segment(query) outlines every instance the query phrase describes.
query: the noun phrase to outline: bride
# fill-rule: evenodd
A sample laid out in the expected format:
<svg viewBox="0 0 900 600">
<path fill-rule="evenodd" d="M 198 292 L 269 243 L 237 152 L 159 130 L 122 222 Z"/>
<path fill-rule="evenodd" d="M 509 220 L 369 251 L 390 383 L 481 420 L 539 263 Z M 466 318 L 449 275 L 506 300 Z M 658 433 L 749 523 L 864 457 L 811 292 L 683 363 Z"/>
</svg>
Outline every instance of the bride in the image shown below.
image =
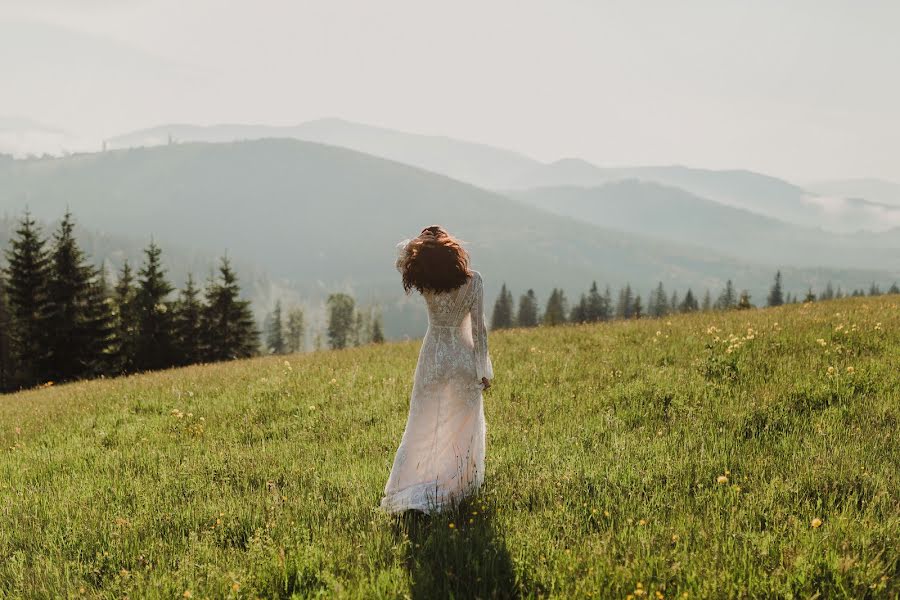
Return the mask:
<svg viewBox="0 0 900 600">
<path fill-rule="evenodd" d="M 488 350 L 483 310 L 483 286 L 480 274 L 469 269 L 467 251 L 439 225 L 423 229 L 419 237 L 399 243 L 396 266 L 402 275 L 404 289 L 409 294 L 414 288 L 421 293 L 427 304 L 429 323 L 416 366 L 408 419 L 381 502 L 381 508 L 390 513 L 417 510 L 425 513 L 438 512 L 478 490 L 484 480 L 485 431 L 482 392 L 490 387 L 493 374 Z"/>
</svg>

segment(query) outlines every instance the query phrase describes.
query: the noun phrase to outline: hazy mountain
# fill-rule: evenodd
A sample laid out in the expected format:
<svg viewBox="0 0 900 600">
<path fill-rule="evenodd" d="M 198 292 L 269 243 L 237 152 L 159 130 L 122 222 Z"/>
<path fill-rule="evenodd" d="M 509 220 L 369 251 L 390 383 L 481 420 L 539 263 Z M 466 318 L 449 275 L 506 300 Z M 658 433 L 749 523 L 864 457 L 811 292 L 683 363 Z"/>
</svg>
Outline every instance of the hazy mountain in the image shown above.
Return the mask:
<svg viewBox="0 0 900 600">
<path fill-rule="evenodd" d="M 501 187 L 541 164 L 534 160 L 514 152 L 485 145 L 456 140 L 447 137 L 413 134 L 330 118 L 312 121 L 293 126 L 242 125 L 228 124 L 201 126 L 182 124 L 164 125 L 112 138 L 107 141 L 110 148 L 127 148 L 165 144 L 172 140 L 180 142 L 194 141 L 217 142 L 271 138 L 291 138 L 344 147 L 407 164 L 438 173 L 485 188 Z"/>
<path fill-rule="evenodd" d="M 889 181 L 867 178 L 812 183 L 804 187 L 811 191 L 826 196 L 864 199 L 870 202 L 889 206 L 900 207 L 900 184 Z"/>
<path fill-rule="evenodd" d="M 363 302 L 381 302 L 388 310 L 390 334 L 418 333 L 418 326 L 407 317 L 394 268 L 394 244 L 428 224 L 441 223 L 470 243 L 475 267 L 484 273 L 491 298 L 504 280 L 517 294 L 532 286 L 544 299 L 551 286 L 562 286 L 572 295 L 586 288 L 593 279 L 616 286 L 629 282 L 649 290 L 655 281 L 663 280 L 669 288 L 718 289 L 728 277 L 760 297 L 771 280 L 773 268 L 727 258 L 705 248 L 667 242 L 600 227 L 547 212 L 512 199 L 415 168 L 338 147 L 284 139 L 218 144 L 185 144 L 48 159 L 0 162 L 0 211 L 17 212 L 27 204 L 39 218 L 54 219 L 69 206 L 82 224 L 101 230 L 144 239 L 151 234 L 162 244 L 218 254 L 223 251 L 252 264 L 263 266 L 273 279 L 294 282 L 301 293 L 317 297 L 338 288 L 354 292 Z M 788 289 L 819 288 L 829 279 L 845 288 L 866 286 L 873 280 L 887 283 L 895 277 L 893 273 L 821 268 L 785 271 Z M 422 319 L 419 302 L 412 311 Z"/>
<path fill-rule="evenodd" d="M 820 194 L 768 175 L 740 170 L 720 171 L 673 166 L 621 167 L 600 167 L 580 159 L 565 159 L 546 164 L 510 151 L 439 136 L 411 134 L 334 119 L 324 119 L 287 127 L 252 125 L 216 125 L 205 127 L 190 125 L 166 125 L 121 136 L 108 140 L 110 147 L 121 148 L 166 144 L 169 140 L 219 142 L 279 137 L 307 140 L 348 148 L 415 166 L 484 188 L 501 190 L 574 185 L 592 187 L 623 179 L 635 179 L 680 188 L 697 196 L 799 225 L 846 233 L 862 230 L 880 231 L 900 226 L 900 207 L 885 206 L 866 200 L 845 200 L 842 195 Z"/>
<path fill-rule="evenodd" d="M 868 234 L 843 235 L 802 227 L 704 199 L 681 189 L 637 180 L 620 180 L 597 187 L 588 188 L 572 187 L 540 188 L 512 193 L 513 197 L 550 211 L 600 225 L 683 243 L 701 243 L 721 253 L 756 262 L 802 266 L 816 266 L 824 264 L 840 267 L 896 268 L 900 263 L 900 234 L 897 230 L 876 235 Z"/>
<path fill-rule="evenodd" d="M 883 231 L 900 225 L 900 208 L 857 200 L 820 196 L 781 179 L 748 171 L 716 171 L 675 166 L 603 168 L 579 159 L 565 159 L 546 165 L 541 165 L 511 184 L 510 189 L 521 189 L 572 185 L 590 187 L 624 179 L 635 179 L 680 188 L 697 196 L 723 204 L 799 225 L 848 233 L 862 230 Z"/>
<path fill-rule="evenodd" d="M 74 136 L 58 128 L 40 123 L 31 119 L 20 117 L 0 116 L 0 153 L 14 156 L 39 155 L 45 153 L 58 154 L 68 147 L 77 141 Z"/>
</svg>

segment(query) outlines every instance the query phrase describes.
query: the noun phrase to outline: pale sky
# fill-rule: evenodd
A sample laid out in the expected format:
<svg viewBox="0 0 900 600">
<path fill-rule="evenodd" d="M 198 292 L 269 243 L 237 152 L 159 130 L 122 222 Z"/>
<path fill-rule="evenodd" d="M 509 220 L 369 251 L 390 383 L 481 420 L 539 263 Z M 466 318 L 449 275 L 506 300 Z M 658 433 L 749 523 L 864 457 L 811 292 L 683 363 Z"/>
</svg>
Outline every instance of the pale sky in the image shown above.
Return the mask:
<svg viewBox="0 0 900 600">
<path fill-rule="evenodd" d="M 801 182 L 863 176 L 900 180 L 900 1 L 768 0 L 749 1 L 457 0 L 321 0 L 0 0 L 0 117 L 26 117 L 92 140 L 168 122 L 293 124 L 321 117 L 335 117 L 413 132 L 441 134 L 512 149 L 545 161 L 578 156 L 600 165 L 683 164 L 696 167 L 752 169 Z"/>
</svg>

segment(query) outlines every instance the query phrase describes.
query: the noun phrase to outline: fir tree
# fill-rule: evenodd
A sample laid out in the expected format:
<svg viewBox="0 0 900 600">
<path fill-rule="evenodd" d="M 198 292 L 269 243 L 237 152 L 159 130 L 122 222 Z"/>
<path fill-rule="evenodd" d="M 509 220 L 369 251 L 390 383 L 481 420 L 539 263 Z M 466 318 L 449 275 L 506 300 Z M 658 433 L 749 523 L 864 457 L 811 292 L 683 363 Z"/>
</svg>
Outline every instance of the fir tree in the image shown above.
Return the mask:
<svg viewBox="0 0 900 600">
<path fill-rule="evenodd" d="M 740 295 L 739 300 L 736 307 L 739 310 L 746 310 L 750 309 L 755 308 L 751 301 L 751 296 L 748 290 L 743 290 Z"/>
<path fill-rule="evenodd" d="M 620 290 L 616 310 L 616 317 L 620 319 L 627 319 L 632 317 L 633 311 L 633 293 L 629 283 L 626 286 Z"/>
<path fill-rule="evenodd" d="M 177 348 L 177 359 L 179 364 L 186 365 L 199 363 L 203 360 L 204 350 L 202 342 L 204 336 L 202 318 L 204 308 L 199 296 L 199 291 L 195 285 L 193 277 L 189 272 L 184 288 L 180 292 L 179 297 L 174 306 L 173 324 L 175 344 Z"/>
<path fill-rule="evenodd" d="M 680 301 L 677 291 L 673 291 L 670 299 L 668 304 L 670 313 L 677 313 Z"/>
<path fill-rule="evenodd" d="M 519 302 L 519 306 L 517 318 L 517 322 L 520 327 L 534 327 L 538 325 L 538 306 L 536 297 L 533 290 L 529 289 L 526 294 L 522 295 Z"/>
<path fill-rule="evenodd" d="M 2 271 L 0 274 L 0 392 L 12 389 L 13 385 L 14 371 L 12 356 L 12 340 L 10 335 L 12 327 L 12 320 L 8 305 L 5 282 Z"/>
<path fill-rule="evenodd" d="M 294 307 L 288 311 L 286 338 L 285 341 L 288 352 L 293 353 L 301 352 L 304 348 L 305 329 L 304 320 L 304 314 L 302 309 L 298 307 Z"/>
<path fill-rule="evenodd" d="M 816 295 L 813 291 L 811 287 L 810 287 L 804 299 L 804 302 L 815 302 L 816 300 Z"/>
<path fill-rule="evenodd" d="M 694 296 L 692 290 L 689 288 L 684 298 L 679 307 L 680 312 L 685 313 L 696 312 L 699 308 L 698 302 Z"/>
<path fill-rule="evenodd" d="M 514 310 L 512 294 L 507 289 L 504 283 L 494 305 L 491 323 L 491 329 L 494 330 L 513 327 L 513 320 Z"/>
<path fill-rule="evenodd" d="M 638 319 L 642 318 L 643 314 L 643 310 L 642 301 L 639 294 L 635 296 L 632 306 L 632 316 L 634 319 Z"/>
<path fill-rule="evenodd" d="M 281 301 L 277 300 L 274 309 L 267 320 L 266 333 L 266 348 L 270 354 L 284 354 L 286 351 L 286 345 L 284 333 L 284 325 L 282 317 L 282 312 Z"/>
<path fill-rule="evenodd" d="M 887 293 L 890 294 L 900 294 L 900 288 L 896 282 L 894 282 L 889 289 Z"/>
<path fill-rule="evenodd" d="M 355 324 L 355 302 L 349 295 L 341 293 L 329 295 L 326 303 L 328 311 L 328 328 L 327 333 L 331 349 L 341 349 L 346 347 L 351 343 Z"/>
<path fill-rule="evenodd" d="M 825 288 L 820 297 L 821 300 L 830 300 L 834 299 L 835 293 L 831 281 L 828 281 Z"/>
<path fill-rule="evenodd" d="M 45 353 L 42 369 L 43 375 L 52 380 L 64 381 L 102 373 L 106 370 L 111 340 L 113 315 L 106 301 L 105 281 L 99 271 L 86 263 L 85 258 L 74 237 L 74 224 L 71 213 L 67 212 L 54 235 L 47 289 L 47 300 L 44 319 L 47 325 Z"/>
<path fill-rule="evenodd" d="M 871 296 L 878 296 L 882 294 L 880 287 L 874 282 L 873 282 L 870 287 L 868 295 Z"/>
<path fill-rule="evenodd" d="M 115 351 L 116 356 L 115 367 L 118 372 L 129 373 L 135 371 L 139 326 L 139 312 L 137 304 L 137 297 L 133 273 L 127 260 L 125 260 L 115 286 L 113 295 L 116 318 L 114 323 L 116 344 Z"/>
<path fill-rule="evenodd" d="M 780 270 L 776 274 L 774 282 L 767 299 L 768 306 L 773 307 L 784 304 L 784 299 L 782 291 L 782 276 Z"/>
<path fill-rule="evenodd" d="M 382 344 L 385 340 L 381 323 L 382 319 L 380 314 L 376 314 L 372 321 L 372 325 L 371 342 L 377 344 Z"/>
<path fill-rule="evenodd" d="M 712 310 L 712 304 L 710 291 L 707 289 L 704 294 L 703 300 L 701 306 L 701 310 L 705 312 Z"/>
<path fill-rule="evenodd" d="M 49 267 L 46 244 L 35 221 L 27 211 L 19 224 L 11 243 L 11 248 L 7 250 L 6 286 L 9 309 L 13 326 L 11 330 L 11 342 L 13 358 L 17 375 L 15 385 L 29 387 L 41 381 L 42 377 L 39 369 L 45 360 L 47 290 Z"/>
<path fill-rule="evenodd" d="M 665 316 L 669 311 L 669 306 L 663 283 L 659 282 L 655 290 L 649 296 L 647 307 L 647 314 L 652 317 L 657 318 Z"/>
<path fill-rule="evenodd" d="M 138 318 L 138 329 L 136 345 L 135 367 L 139 370 L 155 370 L 169 367 L 176 364 L 175 336 L 173 324 L 173 313 L 171 303 L 168 298 L 174 289 L 165 278 L 165 271 L 161 263 L 161 250 L 152 240 L 145 251 L 145 261 L 138 273 L 139 281 L 135 299 Z"/>
<path fill-rule="evenodd" d="M 563 291 L 554 287 L 548 300 L 542 322 L 544 325 L 553 326 L 566 323 L 566 300 Z"/>
<path fill-rule="evenodd" d="M 613 307 L 610 287 L 607 285 L 602 296 L 602 305 L 603 309 L 602 316 L 601 320 L 606 321 L 610 321 L 613 317 Z"/>
<path fill-rule="evenodd" d="M 730 310 L 736 307 L 737 299 L 732 281 L 729 279 L 726 283 L 726 287 L 722 292 L 716 302 L 716 308 L 720 310 Z"/>
<path fill-rule="evenodd" d="M 604 321 L 609 319 L 609 308 L 607 300 L 600 293 L 596 281 L 594 281 L 588 293 L 586 304 L 585 316 L 587 321 L 592 322 Z"/>
<path fill-rule="evenodd" d="M 587 298 L 585 294 L 581 294 L 579 301 L 576 305 L 573 306 L 570 316 L 569 321 L 573 323 L 584 323 L 588 321 L 587 314 L 588 309 L 587 306 Z"/>
<path fill-rule="evenodd" d="M 240 299 L 240 287 L 236 275 L 231 268 L 229 260 L 223 256 L 220 261 L 219 274 L 218 279 L 211 281 L 205 291 L 205 303 L 202 322 L 205 339 L 206 358 L 211 361 L 222 361 L 254 356 L 259 350 L 259 335 L 250 306 L 250 301 Z"/>
</svg>

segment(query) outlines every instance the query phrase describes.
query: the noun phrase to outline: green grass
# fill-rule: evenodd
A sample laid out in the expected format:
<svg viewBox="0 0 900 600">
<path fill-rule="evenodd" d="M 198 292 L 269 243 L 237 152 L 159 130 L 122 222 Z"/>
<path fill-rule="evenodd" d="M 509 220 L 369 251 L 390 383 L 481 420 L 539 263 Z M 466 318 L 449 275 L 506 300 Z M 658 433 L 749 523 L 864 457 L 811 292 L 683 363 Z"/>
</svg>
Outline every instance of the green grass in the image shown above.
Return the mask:
<svg viewBox="0 0 900 600">
<path fill-rule="evenodd" d="M 398 522 L 376 509 L 405 420 L 417 342 L 214 365 L 36 390 L 0 398 L 0 597 L 387 597 L 658 597 L 899 597 L 900 581 L 900 296 L 883 296 L 758 311 L 703 314 L 666 320 L 504 332 L 490 337 L 497 378 L 486 398 L 488 457 L 485 490 L 476 500 L 452 514 Z"/>
</svg>

